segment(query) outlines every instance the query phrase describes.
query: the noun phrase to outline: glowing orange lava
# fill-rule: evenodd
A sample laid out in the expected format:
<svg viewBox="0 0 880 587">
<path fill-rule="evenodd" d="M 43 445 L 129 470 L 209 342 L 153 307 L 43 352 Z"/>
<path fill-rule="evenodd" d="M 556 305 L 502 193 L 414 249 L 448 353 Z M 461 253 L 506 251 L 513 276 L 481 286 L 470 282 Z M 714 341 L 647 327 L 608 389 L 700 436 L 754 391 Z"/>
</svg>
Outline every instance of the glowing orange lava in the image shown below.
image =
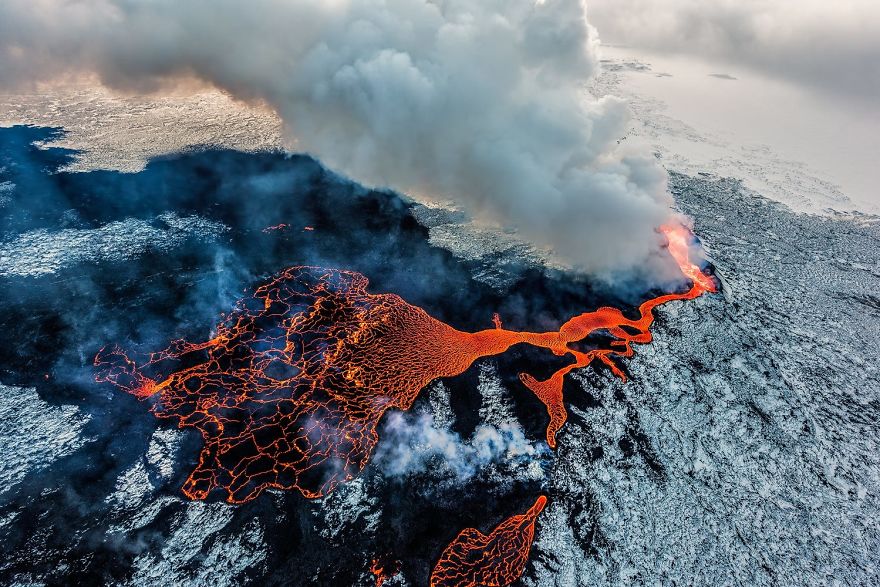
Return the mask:
<svg viewBox="0 0 880 587">
<path fill-rule="evenodd" d="M 650 343 L 654 308 L 669 301 L 691 299 L 715 288 L 712 280 L 687 258 L 689 234 L 682 228 L 664 228 L 671 254 L 694 284 L 686 293 L 663 295 L 640 304 L 638 319 L 627 319 L 619 309 L 606 307 L 571 318 L 557 332 L 531 333 L 505 330 L 496 314 L 494 328 L 473 333 L 458 331 L 393 294 L 367 294 L 367 278 L 354 272 L 309 267 L 287 268 L 242 301 L 216 327 L 216 336 L 200 344 L 179 340 L 136 365 L 119 347 L 105 347 L 96 355 L 97 381 L 107 381 L 139 398 L 152 398 L 152 412 L 159 418 L 176 418 L 179 427 L 198 428 L 205 442 L 196 467 L 183 486 L 185 495 L 200 500 L 215 488 L 225 492 L 227 501 L 235 503 L 251 500 L 267 488 L 297 489 L 307 498 L 321 497 L 362 470 L 378 441 L 376 427 L 387 409 L 408 410 L 420 391 L 432 380 L 462 374 L 477 359 L 502 353 L 518 342 L 551 350 L 556 356 L 571 355 L 575 360 L 543 382 L 523 373 L 519 379 L 545 404 L 550 418 L 546 434 L 549 445 L 556 446 L 556 434 L 567 419 L 562 394 L 563 376 L 598 359 L 624 380 L 624 374 L 611 358 L 633 356 L 632 343 Z M 610 347 L 581 352 L 569 347 L 600 329 L 615 337 Z"/>
<path fill-rule="evenodd" d="M 274 231 L 278 231 L 287 229 L 291 225 L 284 223 L 280 223 L 280 224 L 268 226 L 263 229 L 262 228 L 262 232 L 267 233 Z"/>
<path fill-rule="evenodd" d="M 538 515 L 546 507 L 547 499 L 543 494 L 526 513 L 508 518 L 487 535 L 474 528 L 466 528 L 447 546 L 433 570 L 430 581 L 431 587 L 468 587 L 485 586 L 498 587 L 510 585 L 521 576 L 524 570 L 534 538 L 535 523 Z"/>
<path fill-rule="evenodd" d="M 399 573 L 399 564 L 395 561 L 389 562 L 389 561 L 376 558 L 371 562 L 370 572 L 374 575 L 376 587 L 382 587 L 386 580 L 393 577 Z"/>
</svg>

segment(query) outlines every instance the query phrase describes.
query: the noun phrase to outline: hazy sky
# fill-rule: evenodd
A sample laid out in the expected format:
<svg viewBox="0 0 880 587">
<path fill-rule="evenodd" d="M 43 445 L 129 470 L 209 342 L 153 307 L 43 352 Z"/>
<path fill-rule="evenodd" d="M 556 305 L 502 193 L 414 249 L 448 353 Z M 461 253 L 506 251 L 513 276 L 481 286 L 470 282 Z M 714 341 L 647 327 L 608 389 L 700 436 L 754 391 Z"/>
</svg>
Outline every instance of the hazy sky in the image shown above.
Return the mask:
<svg viewBox="0 0 880 587">
<path fill-rule="evenodd" d="M 589 20 L 597 27 L 602 41 L 659 51 L 676 52 L 724 61 L 745 66 L 829 92 L 864 101 L 880 101 L 880 0 L 588 0 Z"/>
</svg>

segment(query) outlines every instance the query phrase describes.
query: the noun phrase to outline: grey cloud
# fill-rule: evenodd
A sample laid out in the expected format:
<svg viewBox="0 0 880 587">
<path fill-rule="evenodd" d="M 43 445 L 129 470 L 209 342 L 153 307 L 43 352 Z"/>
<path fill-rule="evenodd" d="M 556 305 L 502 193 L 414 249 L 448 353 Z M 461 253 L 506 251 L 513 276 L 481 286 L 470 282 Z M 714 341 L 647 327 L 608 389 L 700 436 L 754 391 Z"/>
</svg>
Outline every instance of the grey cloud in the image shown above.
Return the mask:
<svg viewBox="0 0 880 587">
<path fill-rule="evenodd" d="M 97 74 L 105 85 L 127 91 L 161 90 L 165 84 L 195 79 L 220 87 L 239 99 L 265 101 L 281 115 L 296 146 L 359 181 L 412 194 L 460 201 L 475 218 L 517 228 L 522 236 L 578 268 L 600 274 L 631 269 L 655 258 L 660 241 L 654 229 L 671 218 L 665 173 L 645 149 L 620 146 L 628 116 L 625 104 L 612 96 L 596 100 L 584 88 L 597 69 L 595 32 L 586 20 L 583 0 L 257 0 L 250 3 L 230 0 L 98 0 L 71 2 L 60 0 L 5 0 L 0 6 L 0 87 L 8 88 L 74 74 Z"/>
</svg>

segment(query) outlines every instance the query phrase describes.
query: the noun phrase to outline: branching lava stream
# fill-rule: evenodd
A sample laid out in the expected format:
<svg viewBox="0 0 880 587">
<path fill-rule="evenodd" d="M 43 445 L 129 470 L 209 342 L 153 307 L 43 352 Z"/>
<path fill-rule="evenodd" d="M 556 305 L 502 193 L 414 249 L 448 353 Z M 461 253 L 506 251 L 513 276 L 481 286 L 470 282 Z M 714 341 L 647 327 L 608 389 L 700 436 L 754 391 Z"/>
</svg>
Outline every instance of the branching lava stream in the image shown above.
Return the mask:
<svg viewBox="0 0 880 587">
<path fill-rule="evenodd" d="M 139 364 L 132 360 L 118 347 L 105 347 L 96 355 L 97 382 L 109 382 L 141 399 L 152 398 L 151 411 L 159 418 L 175 418 L 179 426 L 199 429 L 205 442 L 197 465 L 182 488 L 191 499 L 204 499 L 214 488 L 223 491 L 228 502 L 239 503 L 253 499 L 267 488 L 296 489 L 309 499 L 322 496 L 363 470 L 378 440 L 376 427 L 387 409 L 408 410 L 420 391 L 432 380 L 461 374 L 480 358 L 500 354 L 519 342 L 545 348 L 557 355 L 571 355 L 575 360 L 542 382 L 525 373 L 519 379 L 545 404 L 550 418 L 546 433 L 547 443 L 555 447 L 556 435 L 568 417 L 562 399 L 563 376 L 598 359 L 621 378 L 626 378 L 613 358 L 633 356 L 633 343 L 650 343 L 654 308 L 669 301 L 691 299 L 715 289 L 713 281 L 688 259 L 689 233 L 683 228 L 663 228 L 669 242 L 669 251 L 693 285 L 686 293 L 662 295 L 641 304 L 637 319 L 627 319 L 619 309 L 605 307 L 573 317 L 557 331 L 538 333 L 505 330 L 496 315 L 495 328 L 472 333 L 458 331 L 393 294 L 367 294 L 368 279 L 355 272 L 309 267 L 287 268 L 245 298 L 216 326 L 216 336 L 204 342 L 174 341 L 167 349 L 150 354 Z M 581 352 L 568 346 L 601 329 L 615 337 L 609 347 Z"/>
</svg>

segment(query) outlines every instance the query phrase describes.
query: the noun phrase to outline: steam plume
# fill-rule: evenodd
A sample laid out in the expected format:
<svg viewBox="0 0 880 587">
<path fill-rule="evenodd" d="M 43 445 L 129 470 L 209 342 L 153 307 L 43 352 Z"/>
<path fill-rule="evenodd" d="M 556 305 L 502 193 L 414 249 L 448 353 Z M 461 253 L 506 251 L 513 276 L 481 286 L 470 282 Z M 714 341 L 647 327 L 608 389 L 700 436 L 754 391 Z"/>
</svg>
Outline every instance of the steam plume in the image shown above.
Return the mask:
<svg viewBox="0 0 880 587">
<path fill-rule="evenodd" d="M 665 173 L 646 152 L 619 148 L 627 117 L 625 103 L 610 97 L 594 100 L 584 88 L 596 69 L 596 34 L 587 22 L 583 0 L 258 0 L 247 2 L 228 0 L 97 0 L 74 2 L 59 0 L 4 0 L 0 5 L 0 85 L 7 88 L 75 73 L 96 73 L 105 85 L 127 91 L 161 90 L 165 83 L 195 78 L 214 85 L 243 100 L 263 100 L 278 111 L 297 146 L 357 180 L 414 194 L 460 201 L 474 217 L 518 228 L 523 236 L 583 270 L 598 272 L 630 268 L 646 260 L 660 240 L 653 230 L 670 216 Z"/>
<path fill-rule="evenodd" d="M 435 423 L 431 415 L 425 414 L 409 417 L 399 412 L 389 414 L 382 436 L 383 440 L 379 445 L 374 458 L 387 476 L 400 476 L 424 472 L 434 466 L 432 459 L 439 458 L 445 472 L 450 473 L 460 480 L 468 480 L 491 464 L 506 463 L 527 471 L 526 463 L 539 457 L 545 449 L 528 441 L 518 423 L 506 422 L 496 426 L 480 425 L 467 443 L 457 434 Z"/>
</svg>

